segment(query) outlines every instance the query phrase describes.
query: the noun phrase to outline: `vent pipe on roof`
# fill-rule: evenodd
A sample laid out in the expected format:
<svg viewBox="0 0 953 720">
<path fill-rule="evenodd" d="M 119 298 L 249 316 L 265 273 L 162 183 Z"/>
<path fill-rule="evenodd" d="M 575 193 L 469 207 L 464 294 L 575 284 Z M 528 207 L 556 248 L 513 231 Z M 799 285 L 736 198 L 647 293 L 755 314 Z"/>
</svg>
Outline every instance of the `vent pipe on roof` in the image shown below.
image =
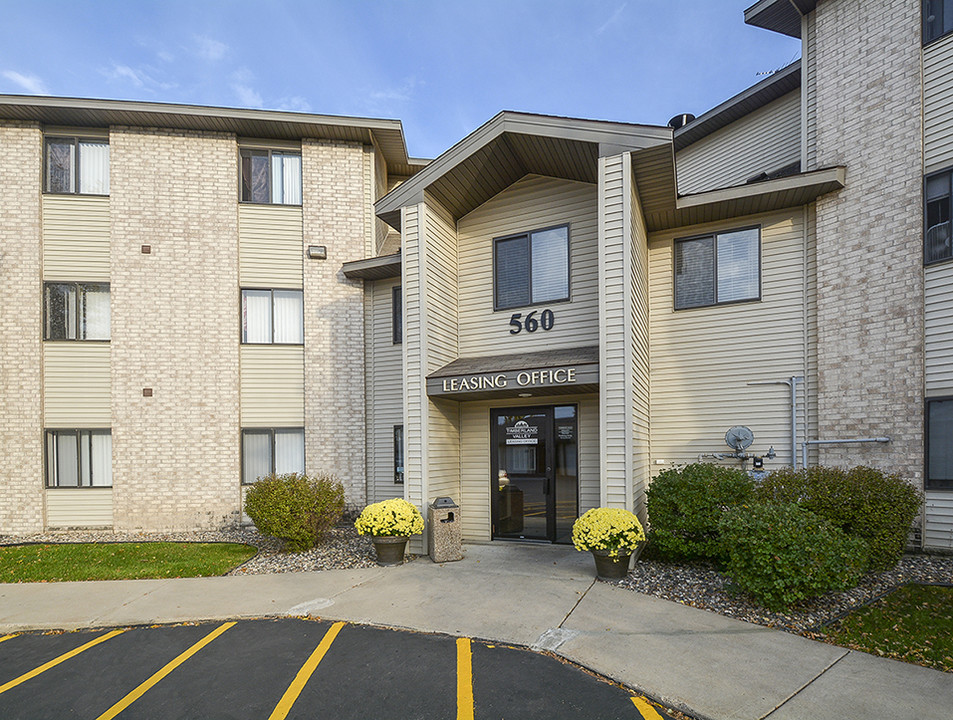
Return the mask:
<svg viewBox="0 0 953 720">
<path fill-rule="evenodd" d="M 688 113 L 673 116 L 669 121 L 667 126 L 674 130 L 678 130 L 685 125 L 695 120 L 695 115 Z"/>
</svg>

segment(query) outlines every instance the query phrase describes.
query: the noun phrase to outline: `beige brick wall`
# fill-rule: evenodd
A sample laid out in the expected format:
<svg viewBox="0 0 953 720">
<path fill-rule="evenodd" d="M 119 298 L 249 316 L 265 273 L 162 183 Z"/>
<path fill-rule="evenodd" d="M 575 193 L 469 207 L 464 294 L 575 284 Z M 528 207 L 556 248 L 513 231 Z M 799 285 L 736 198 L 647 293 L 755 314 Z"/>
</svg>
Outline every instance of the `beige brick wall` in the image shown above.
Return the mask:
<svg viewBox="0 0 953 720">
<path fill-rule="evenodd" d="M 816 11 L 817 123 L 817 166 L 847 165 L 847 188 L 817 201 L 818 365 L 818 405 L 820 438 L 850 438 L 889 435 L 893 441 L 887 445 L 828 446 L 822 449 L 819 460 L 825 464 L 868 464 L 893 469 L 918 482 L 922 476 L 923 428 L 923 382 L 922 359 L 923 332 L 920 77 L 920 4 L 909 0 L 840 0 L 820 3 Z"/>
<path fill-rule="evenodd" d="M 40 222 L 42 137 L 38 126 L 0 123 L 0 309 L 0 473 L 0 533 L 18 533 L 40 531 L 43 525 L 43 490 L 41 316 L 41 245 Z"/>
<path fill-rule="evenodd" d="M 232 136 L 146 129 L 113 128 L 110 136 L 111 165 L 112 420 L 115 525 L 117 529 L 215 528 L 238 521 L 240 502 L 238 214 L 236 141 Z M 142 244 L 152 245 L 152 255 L 139 252 Z M 151 399 L 141 395 L 145 386 L 154 389 Z"/>
<path fill-rule="evenodd" d="M 365 176 L 370 169 L 361 144 L 306 140 L 302 142 L 304 243 L 327 245 L 327 260 L 306 260 L 304 265 L 306 469 L 309 473 L 328 469 L 344 483 L 349 506 L 362 507 L 366 498 L 365 474 L 364 345 L 363 290 L 362 281 L 350 281 L 343 276 L 342 263 L 362 258 L 372 241 L 373 224 L 367 221 L 371 212 Z"/>
</svg>

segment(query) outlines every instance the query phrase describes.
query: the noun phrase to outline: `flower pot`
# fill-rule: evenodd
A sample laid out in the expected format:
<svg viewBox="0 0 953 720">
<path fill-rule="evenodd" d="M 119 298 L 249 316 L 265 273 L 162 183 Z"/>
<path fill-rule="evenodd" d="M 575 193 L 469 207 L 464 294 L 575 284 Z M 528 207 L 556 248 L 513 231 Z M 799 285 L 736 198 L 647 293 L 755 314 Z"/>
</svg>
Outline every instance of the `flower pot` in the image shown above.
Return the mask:
<svg viewBox="0 0 953 720">
<path fill-rule="evenodd" d="M 632 553 L 632 549 L 620 551 L 620 554 L 615 556 L 609 554 L 609 550 L 590 550 L 595 560 L 597 578 L 609 580 L 618 580 L 626 577 Z"/>
<path fill-rule="evenodd" d="M 407 536 L 372 536 L 372 540 L 377 556 L 377 561 L 380 566 L 391 566 L 403 564 L 406 545 L 408 540 Z"/>
</svg>

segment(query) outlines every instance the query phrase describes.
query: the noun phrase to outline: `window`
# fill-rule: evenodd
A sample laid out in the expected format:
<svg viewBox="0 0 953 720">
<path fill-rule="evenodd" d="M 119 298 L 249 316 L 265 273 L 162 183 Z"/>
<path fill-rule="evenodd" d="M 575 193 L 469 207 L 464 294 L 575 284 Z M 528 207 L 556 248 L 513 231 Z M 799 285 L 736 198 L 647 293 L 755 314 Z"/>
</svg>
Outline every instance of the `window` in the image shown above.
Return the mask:
<svg viewBox="0 0 953 720">
<path fill-rule="evenodd" d="M 548 302 L 569 300 L 569 227 L 562 226 L 494 240 L 494 273 L 495 309 L 499 310 Z"/>
<path fill-rule="evenodd" d="M 242 343 L 247 344 L 303 344 L 303 290 L 242 290 Z"/>
<path fill-rule="evenodd" d="M 92 283 L 45 283 L 44 288 L 45 322 L 44 340 L 110 340 L 110 293 L 108 284 Z"/>
<path fill-rule="evenodd" d="M 951 247 L 951 175 L 951 171 L 945 171 L 927 177 L 925 181 L 925 219 L 924 262 L 928 264 L 953 257 L 953 247 Z"/>
<path fill-rule="evenodd" d="M 242 484 L 250 484 L 270 474 L 304 473 L 304 428 L 276 428 L 274 429 L 243 429 L 242 434 Z"/>
<path fill-rule="evenodd" d="M 242 202 L 294 205 L 302 205 L 302 186 L 301 157 L 300 153 L 268 150 L 240 149 L 241 178 L 241 198 Z"/>
<path fill-rule="evenodd" d="M 760 299 L 760 228 L 750 228 L 694 238 L 676 240 L 674 249 L 675 283 L 675 309 L 681 309 Z"/>
<path fill-rule="evenodd" d="M 401 286 L 397 286 L 392 289 L 392 336 L 394 345 L 402 343 L 402 297 Z"/>
<path fill-rule="evenodd" d="M 953 489 L 953 397 L 927 400 L 926 438 L 926 489 Z"/>
<path fill-rule="evenodd" d="M 109 141 L 68 137 L 51 137 L 46 139 L 45 178 L 45 185 L 47 193 L 109 195 Z"/>
<path fill-rule="evenodd" d="M 93 430 L 46 430 L 47 487 L 112 487 L 111 465 L 112 461 L 111 431 L 107 429 Z"/>
<path fill-rule="evenodd" d="M 928 43 L 953 31 L 953 0 L 923 0 L 923 44 Z"/>
<path fill-rule="evenodd" d="M 404 484 L 404 438 L 403 425 L 394 425 L 394 484 Z"/>
</svg>

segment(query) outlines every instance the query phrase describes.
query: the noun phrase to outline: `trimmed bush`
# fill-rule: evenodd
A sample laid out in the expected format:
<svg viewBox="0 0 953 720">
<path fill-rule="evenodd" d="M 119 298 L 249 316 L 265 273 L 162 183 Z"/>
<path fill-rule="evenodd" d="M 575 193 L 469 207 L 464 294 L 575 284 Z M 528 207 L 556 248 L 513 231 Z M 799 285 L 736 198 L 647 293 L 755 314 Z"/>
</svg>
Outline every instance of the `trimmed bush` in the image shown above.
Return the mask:
<svg viewBox="0 0 953 720">
<path fill-rule="evenodd" d="M 898 475 L 863 466 L 848 469 L 818 466 L 800 470 L 784 469 L 773 471 L 757 489 L 756 496 L 759 502 L 793 502 L 827 520 L 849 536 L 862 539 L 868 546 L 868 570 L 880 570 L 894 566 L 901 556 L 906 545 L 908 532 L 919 511 L 922 501 L 922 494 Z"/>
<path fill-rule="evenodd" d="M 650 526 L 650 538 L 662 556 L 671 559 L 723 559 L 725 555 L 721 543 L 719 521 L 726 510 L 750 501 L 754 490 L 754 483 L 748 475 L 739 469 L 724 467 L 708 463 L 698 463 L 663 471 L 653 480 L 647 491 L 647 507 Z"/>
<path fill-rule="evenodd" d="M 280 475 L 270 475 L 260 480 L 248 489 L 245 502 L 245 511 L 262 534 L 285 540 L 288 550 L 299 552 L 314 547 L 340 519 L 344 510 L 344 487 L 331 473 L 314 476 L 292 473 Z"/>
<path fill-rule="evenodd" d="M 802 600 L 831 591 L 845 590 L 855 585 L 866 567 L 866 548 L 862 540 L 850 537 L 823 518 L 793 503 L 778 504 L 756 504 L 733 509 L 722 518 L 721 526 L 728 557 L 725 573 L 740 587 L 772 610 L 783 610 Z"/>
</svg>

